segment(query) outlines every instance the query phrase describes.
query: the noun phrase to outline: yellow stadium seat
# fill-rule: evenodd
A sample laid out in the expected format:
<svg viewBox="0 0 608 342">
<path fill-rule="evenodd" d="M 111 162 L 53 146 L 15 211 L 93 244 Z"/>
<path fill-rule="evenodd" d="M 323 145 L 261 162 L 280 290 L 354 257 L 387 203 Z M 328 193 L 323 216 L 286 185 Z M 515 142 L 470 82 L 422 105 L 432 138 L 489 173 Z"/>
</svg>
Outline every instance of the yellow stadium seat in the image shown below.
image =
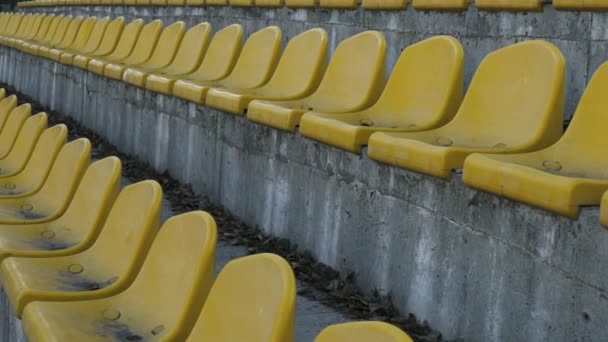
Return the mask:
<svg viewBox="0 0 608 342">
<path fill-rule="evenodd" d="M 74 55 L 71 64 L 82 69 L 87 69 L 88 63 L 93 57 L 103 57 L 112 53 L 116 47 L 122 33 L 125 28 L 125 19 L 121 15 L 109 23 L 97 48 L 91 52 L 83 52 L 81 51 Z"/>
<path fill-rule="evenodd" d="M 600 218 L 600 222 L 603 226 L 608 228 L 608 192 L 605 192 L 601 199 L 600 212 L 599 214 Z"/>
<path fill-rule="evenodd" d="M 22 45 L 30 42 L 34 42 L 39 41 L 43 39 L 47 33 L 52 22 L 55 17 L 54 15 L 46 15 L 42 20 L 39 28 L 37 32 L 33 37 L 29 38 L 15 40 L 10 43 L 9 46 L 21 49 Z"/>
<path fill-rule="evenodd" d="M 595 73 L 582 97 L 575 114 L 566 132 L 554 145 L 536 152 L 501 156 L 482 154 L 471 155 L 465 162 L 463 180 L 467 185 L 545 209 L 573 219 L 578 216 L 580 205 L 599 205 L 603 194 L 608 188 L 607 171 L 608 159 L 604 157 L 604 147 L 608 145 L 608 140 L 604 138 L 603 125 L 608 123 L 608 116 L 605 112 L 607 101 L 603 92 L 608 83 L 608 63 L 603 63 Z"/>
<path fill-rule="evenodd" d="M 165 341 L 185 341 L 207 296 L 214 278 L 215 248 L 217 237 L 215 222 L 211 216 L 203 212 L 191 212 L 170 218 L 162 227 L 152 245 L 139 273 L 130 287 L 123 292 L 110 298 L 75 302 L 46 303 L 38 302 L 27 305 L 23 314 L 24 330 L 30 340 L 85 341 L 113 341 L 119 335 L 126 341 L 160 340 Z"/>
<path fill-rule="evenodd" d="M 22 170 L 17 173 L 0 174 L 0 199 L 5 198 L 21 198 L 33 195 L 40 190 L 48 176 L 50 170 L 59 152 L 67 140 L 67 128 L 63 125 L 57 125 L 44 131 L 33 148 L 30 157 L 25 163 Z M 10 154 L 5 158 L 10 158 Z"/>
<path fill-rule="evenodd" d="M 17 106 L 17 98 L 15 95 L 11 95 L 7 97 L 6 97 L 1 100 L 0 101 L 0 133 L 4 127 L 5 123 L 13 109 Z"/>
<path fill-rule="evenodd" d="M 237 7 L 253 7 L 254 5 L 254 0 L 229 0 L 229 2 L 230 6 Z"/>
<path fill-rule="evenodd" d="M 6 92 L 5 88 L 0 88 L 0 101 L 4 99 L 5 97 L 6 99 Z M 1 101 L 0 103 L 0 108 L 1 106 Z"/>
<path fill-rule="evenodd" d="M 205 0 L 185 0 L 185 5 L 191 7 L 198 7 L 205 6 Z"/>
<path fill-rule="evenodd" d="M 24 198 L 0 198 L 0 224 L 24 224 L 46 222 L 53 220 L 59 216 L 65 211 L 82 176 L 90 160 L 90 142 L 85 139 L 78 139 L 63 146 L 56 159 L 43 185 L 38 192 Z"/>
<path fill-rule="evenodd" d="M 37 51 L 37 55 L 43 57 L 51 59 L 50 50 L 57 48 L 63 49 L 71 45 L 78 34 L 80 27 L 85 20 L 81 17 L 76 17 L 69 23 L 65 32 L 62 39 L 56 44 L 45 46 L 40 46 Z M 90 25 L 91 20 L 87 19 L 86 22 Z M 86 29 L 88 25 L 84 27 L 86 33 Z M 95 20 L 94 16 L 93 20 Z"/>
<path fill-rule="evenodd" d="M 372 341 L 377 342 L 413 342 L 413 340 L 404 332 L 398 328 L 388 323 L 373 321 L 366 321 L 364 322 L 355 322 L 332 325 L 326 328 L 315 338 L 314 342 L 368 342 Z"/>
<path fill-rule="evenodd" d="M 146 79 L 150 72 L 163 69 L 170 66 L 180 49 L 180 58 L 183 61 L 187 61 L 188 52 L 187 48 L 181 49 L 180 48 L 185 31 L 186 24 L 182 21 L 178 21 L 167 27 L 160 36 L 158 43 L 150 59 L 145 62 L 132 67 L 127 68 L 124 72 L 122 79 L 127 83 L 140 87 L 145 87 Z M 189 36 L 189 44 L 195 43 L 195 37 Z"/>
<path fill-rule="evenodd" d="M 96 22 L 92 29 L 88 39 L 84 45 L 80 46 L 73 45 L 66 49 L 60 50 L 58 54 L 53 53 L 53 58 L 57 61 L 63 64 L 72 64 L 73 59 L 76 54 L 81 53 L 86 54 L 90 54 L 97 50 L 103 38 L 105 32 L 110 22 L 109 17 L 104 17 Z"/>
<path fill-rule="evenodd" d="M 311 95 L 302 99 L 287 101 L 271 101 L 253 100 L 248 107 L 247 116 L 249 120 L 288 131 L 294 131 L 304 113 L 310 111 L 330 113 L 340 113 L 357 111 L 367 108 L 373 104 L 381 93 L 385 80 L 386 43 L 383 35 L 376 31 L 366 31 L 344 40 L 336 48 L 333 56 L 317 90 Z"/>
<path fill-rule="evenodd" d="M 49 41 L 54 35 L 60 22 L 64 19 L 63 15 L 57 15 L 59 16 L 52 17 L 47 30 L 40 36 L 38 34 L 36 38 L 29 41 L 24 41 L 18 44 L 17 48 L 22 51 L 28 53 L 32 54 L 37 45 L 41 45 Z"/>
<path fill-rule="evenodd" d="M 245 114 L 247 106 L 252 99 L 275 100 L 288 100 L 300 98 L 310 95 L 317 87 L 325 69 L 328 49 L 328 38 L 325 30 L 317 28 L 300 34 L 291 39 L 286 47 L 275 71 L 269 82 L 261 87 L 248 90 L 236 90 L 220 88 L 214 88 L 209 90 L 206 97 L 206 105 L 211 107 L 238 114 Z"/>
<path fill-rule="evenodd" d="M 48 58 L 58 62 L 61 57 L 61 54 L 65 51 L 76 51 L 82 49 L 86 46 L 93 31 L 97 26 L 98 21 L 95 17 L 91 17 L 82 22 L 78 31 L 78 33 L 74 39 L 69 45 L 65 46 L 58 46 L 47 53 Z"/>
<path fill-rule="evenodd" d="M 70 16 L 66 16 L 60 21 L 56 31 L 52 38 L 48 42 L 44 42 L 42 46 L 34 46 L 30 54 L 40 55 L 40 49 L 44 50 L 54 48 L 60 44 L 65 36 L 66 33 L 70 27 L 70 23 L 74 20 L 79 20 L 79 18 L 74 19 Z"/>
<path fill-rule="evenodd" d="M 205 99 L 207 92 L 211 87 L 240 88 L 256 88 L 261 86 L 267 82 L 273 73 L 281 52 L 282 34 L 280 29 L 276 26 L 269 26 L 252 34 L 247 40 L 235 65 L 230 75 L 224 79 L 216 81 L 180 80 L 175 83 L 173 89 L 173 95 L 187 100 L 201 104 L 205 104 Z"/>
<path fill-rule="evenodd" d="M 469 4 L 469 0 L 412 0 L 412 4 L 415 9 L 420 10 L 464 10 L 468 9 Z"/>
<path fill-rule="evenodd" d="M 13 36 L 17 31 L 21 23 L 25 16 L 23 13 L 19 13 L 11 16 L 5 28 L 2 32 L 1 34 L 4 36 Z"/>
<path fill-rule="evenodd" d="M 130 55 L 120 61 L 109 63 L 104 67 L 103 75 L 117 80 L 121 80 L 125 69 L 129 66 L 139 65 L 150 59 L 157 45 L 160 40 L 160 36 L 167 31 L 163 31 L 163 25 L 162 21 L 157 19 L 149 23 L 143 27 L 135 44 Z M 168 33 L 163 36 L 167 37 Z M 158 45 L 162 47 L 159 43 Z"/>
<path fill-rule="evenodd" d="M 38 32 L 41 27 L 44 17 L 44 16 L 40 15 L 36 15 L 34 18 L 32 23 L 26 33 L 21 35 L 18 37 L 0 37 L 0 43 L 12 47 L 15 43 L 19 41 L 32 39 L 36 36 Z"/>
<path fill-rule="evenodd" d="M 241 49 L 243 36 L 243 29 L 241 25 L 237 24 L 233 24 L 217 32 L 213 37 L 199 67 L 193 73 L 182 75 L 154 74 L 149 76 L 146 81 L 146 89 L 172 96 L 174 83 L 179 79 L 201 81 L 215 81 L 225 78 L 231 71 L 239 55 Z"/>
<path fill-rule="evenodd" d="M 319 4 L 319 0 L 285 0 L 285 3 L 286 7 L 291 8 L 311 8 L 315 7 Z"/>
<path fill-rule="evenodd" d="M 124 188 L 113 205 L 97 239 L 90 248 L 74 255 L 44 258 L 30 258 L 10 257 L 5 259 L 0 266 L 0 278 L 4 290 L 16 315 L 19 319 L 26 304 L 34 301 L 61 302 L 104 298 L 121 292 L 129 286 L 135 277 L 159 228 L 162 194 L 161 186 L 153 181 L 143 181 Z"/>
<path fill-rule="evenodd" d="M 283 7 L 284 5 L 284 0 L 256 0 L 255 2 L 255 6 L 258 7 Z"/>
<path fill-rule="evenodd" d="M 2 178 L 5 177 L 12 176 L 22 171 L 30 157 L 37 142 L 47 125 L 47 115 L 44 113 L 39 113 L 28 118 L 24 123 L 19 134 L 16 139 L 12 149 L 6 157 L 0 159 L 0 185 L 2 182 Z"/>
<path fill-rule="evenodd" d="M 13 147 L 14 144 L 26 119 L 31 115 L 31 105 L 27 103 L 14 108 L 10 113 L 0 133 L 0 159 L 5 158 L 9 153 Z"/>
<path fill-rule="evenodd" d="M 294 341 L 295 311 L 295 305 L 296 293 L 294 276 L 290 266 L 283 258 L 273 254 L 257 254 L 230 261 L 219 274 L 208 295 L 202 310 L 189 337 L 186 341 L 191 342 L 206 341 L 284 342 Z"/>
<path fill-rule="evenodd" d="M 369 158 L 445 179 L 450 179 L 452 170 L 462 168 L 465 158 L 472 153 L 481 152 L 496 154 L 527 152 L 541 149 L 555 142 L 561 136 L 563 117 L 565 61 L 557 47 L 546 41 L 532 40 L 515 44 L 490 53 L 480 64 L 471 82 L 466 95 L 454 119 L 446 125 L 436 129 L 422 132 L 402 133 L 375 133 L 371 135 L 368 145 Z"/>
<path fill-rule="evenodd" d="M 29 225 L 23 225 L 16 228 L 12 225 L 0 225 L 0 261 L 10 256 L 25 257 L 52 257 L 76 254 L 90 247 L 97 237 L 105 219 L 120 190 L 121 172 L 121 164 L 119 159 L 115 157 L 108 157 L 92 164 L 85 173 L 66 212 L 57 219 L 49 222 Z"/>
<path fill-rule="evenodd" d="M 118 42 L 117 41 L 116 47 L 111 54 L 104 56 L 90 59 L 87 65 L 88 70 L 99 75 L 103 75 L 103 70 L 108 63 L 122 60 L 130 55 L 133 51 L 143 27 L 143 19 L 136 19 L 128 24 L 123 31 Z M 154 25 L 150 27 L 157 26 Z"/>
<path fill-rule="evenodd" d="M 604 10 L 608 9 L 608 0 L 552 0 L 552 6 L 558 9 L 577 10 Z"/>
<path fill-rule="evenodd" d="M 300 134 L 336 146 L 355 153 L 359 153 L 362 145 L 367 145 L 370 134 L 380 131 L 398 132 L 415 131 L 422 131 L 439 127 L 450 121 L 458 109 L 462 99 L 463 87 L 464 54 L 462 47 L 456 38 L 446 36 L 437 36 L 412 45 L 405 49 L 393 68 L 392 74 L 378 101 L 370 108 L 359 112 L 340 114 L 326 114 L 311 112 L 305 113 L 300 122 Z M 428 77 L 431 70 L 435 77 Z"/>
<path fill-rule="evenodd" d="M 227 6 L 228 4 L 228 0 L 205 0 L 205 4 L 208 6 Z"/>
<path fill-rule="evenodd" d="M 35 22 L 38 17 L 37 15 L 26 15 L 19 26 L 17 31 L 13 35 L 9 36 L 0 36 L 0 44 L 5 45 L 9 39 L 18 39 L 27 36 L 32 29 L 35 24 Z"/>
<path fill-rule="evenodd" d="M 363 0 L 362 5 L 363 9 L 381 9 L 385 10 L 398 9 L 405 9 L 410 0 Z"/>
<path fill-rule="evenodd" d="M 188 30 L 184 36 L 172 62 L 165 67 L 159 68 L 151 68 L 149 62 L 147 69 L 140 65 L 136 68 L 130 68 L 126 70 L 123 77 L 126 82 L 140 87 L 144 87 L 149 76 L 156 74 L 163 76 L 173 76 L 184 75 L 193 72 L 199 66 L 204 55 L 209 41 L 211 30 L 209 23 L 201 23 Z"/>
<path fill-rule="evenodd" d="M 541 11 L 543 6 L 542 4 L 542 0 L 475 0 L 475 5 L 478 9 L 485 10 L 496 10 L 519 11 Z"/>
<path fill-rule="evenodd" d="M 344 8 L 353 9 L 357 8 L 359 3 L 360 3 L 360 0 L 320 0 L 320 7 L 325 8 Z"/>
</svg>

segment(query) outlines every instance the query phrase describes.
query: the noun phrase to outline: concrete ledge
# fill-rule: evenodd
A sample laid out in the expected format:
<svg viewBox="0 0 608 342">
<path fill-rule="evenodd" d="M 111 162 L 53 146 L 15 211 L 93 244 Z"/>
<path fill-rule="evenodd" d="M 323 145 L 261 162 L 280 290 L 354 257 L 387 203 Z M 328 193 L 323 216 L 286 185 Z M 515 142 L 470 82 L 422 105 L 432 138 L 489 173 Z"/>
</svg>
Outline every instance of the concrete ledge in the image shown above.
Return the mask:
<svg viewBox="0 0 608 342">
<path fill-rule="evenodd" d="M 602 320 L 608 316 L 608 234 L 598 223 L 598 208 L 584 208 L 579 219 L 574 221 L 465 187 L 458 176 L 446 182 L 374 162 L 363 156 L 348 153 L 302 137 L 251 123 L 245 119 L 173 98 L 145 91 L 83 71 L 2 47 L 0 51 L 0 80 L 31 96 L 50 108 L 72 116 L 84 125 L 95 130 L 121 149 L 151 163 L 159 171 L 167 171 L 230 210 L 248 224 L 258 225 L 269 234 L 288 238 L 314 254 L 319 260 L 343 272 L 354 272 L 359 285 L 367 291 L 389 296 L 402 313 L 412 312 L 451 339 L 462 337 L 467 341 L 497 341 L 502 340 L 551 341 L 597 340 L 599 336 L 608 336 L 608 327 Z"/>
</svg>

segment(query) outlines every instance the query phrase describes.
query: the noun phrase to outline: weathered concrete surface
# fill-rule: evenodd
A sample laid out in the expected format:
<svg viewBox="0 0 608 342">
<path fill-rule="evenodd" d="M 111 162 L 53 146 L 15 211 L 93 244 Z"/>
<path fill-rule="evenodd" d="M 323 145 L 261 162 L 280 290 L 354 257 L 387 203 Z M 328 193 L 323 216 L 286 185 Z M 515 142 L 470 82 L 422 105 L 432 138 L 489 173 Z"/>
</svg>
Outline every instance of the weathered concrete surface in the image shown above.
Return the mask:
<svg viewBox="0 0 608 342">
<path fill-rule="evenodd" d="M 0 47 L 0 79 L 57 110 L 70 115 L 107 138 L 121 149 L 149 162 L 160 171 L 168 170 L 171 174 L 230 210 L 246 223 L 260 226 L 266 233 L 288 238 L 309 250 L 321 261 L 343 272 L 353 271 L 360 287 L 389 296 L 403 313 L 412 312 L 451 339 L 461 337 L 468 341 L 495 341 L 510 340 L 593 341 L 607 339 L 608 327 L 602 320 L 608 315 L 606 291 L 608 287 L 608 233 L 598 225 L 598 208 L 584 208 L 579 219 L 574 221 L 465 187 L 457 174 L 450 183 L 374 162 L 363 156 L 351 154 L 302 137 L 251 123 L 244 118 L 223 113 L 170 97 L 155 94 L 89 73 Z"/>
<path fill-rule="evenodd" d="M 208 20 L 216 30 L 230 24 L 237 23 L 244 24 L 246 35 L 269 25 L 279 25 L 283 30 L 285 41 L 297 34 L 314 27 L 323 27 L 329 32 L 331 52 L 341 40 L 354 34 L 370 29 L 382 31 L 387 38 L 389 71 L 403 48 L 422 39 L 435 35 L 448 34 L 459 38 L 465 50 L 465 82 L 467 86 L 478 64 L 487 53 L 518 41 L 530 39 L 544 39 L 554 42 L 561 50 L 567 59 L 566 108 L 565 119 L 570 118 L 583 91 L 594 70 L 608 58 L 608 13 L 558 11 L 548 4 L 541 13 L 483 12 L 472 6 L 466 12 L 436 12 L 416 11 L 411 6 L 405 11 L 339 10 L 317 9 L 280 9 L 215 7 L 202 8 L 174 7 L 125 7 L 121 6 L 55 7 L 29 8 L 25 11 L 67 13 L 74 15 L 124 16 L 129 20 L 140 18 L 147 20 L 159 18 L 166 22 L 184 20 L 189 26 Z"/>
</svg>

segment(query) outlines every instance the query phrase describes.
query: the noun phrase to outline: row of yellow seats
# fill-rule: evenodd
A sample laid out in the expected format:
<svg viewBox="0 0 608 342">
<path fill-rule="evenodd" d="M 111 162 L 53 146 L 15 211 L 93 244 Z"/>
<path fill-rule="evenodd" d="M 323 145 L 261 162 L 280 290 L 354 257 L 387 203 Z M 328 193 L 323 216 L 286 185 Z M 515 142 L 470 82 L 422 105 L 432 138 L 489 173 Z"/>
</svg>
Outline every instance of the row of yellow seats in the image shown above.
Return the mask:
<svg viewBox="0 0 608 342">
<path fill-rule="evenodd" d="M 47 116 L 44 112 L 32 116 L 30 104 L 17 105 L 17 98 L 0 89 L 0 225 L 0 281 L 17 317 L 22 318 L 23 327 L 29 341 L 137 341 L 141 340 L 184 341 L 293 341 L 296 293 L 293 272 L 285 260 L 273 254 L 259 254 L 230 261 L 214 282 L 215 251 L 217 236 L 215 220 L 205 212 L 191 212 L 170 218 L 160 227 L 162 188 L 155 181 L 143 181 L 120 189 L 121 165 L 119 158 L 109 157 L 90 163 L 91 143 L 85 138 L 66 143 L 68 129 L 62 124 L 47 129 Z M 407 335 L 393 326 L 379 322 L 361 322 L 329 326 L 314 341 L 379 341 L 412 342 Z"/>
<path fill-rule="evenodd" d="M 185 32 L 184 22 L 177 22 L 164 29 L 158 20 L 143 26 L 142 20 L 136 20 L 125 27 L 122 17 L 113 21 L 64 17 L 41 16 L 20 14 L 0 17 L 1 34 L 17 38 L 0 38 L 0 43 L 75 66 L 146 89 L 177 97 L 247 117 L 251 121 L 290 131 L 299 126 L 301 134 L 358 153 L 362 145 L 369 145 L 368 154 L 373 159 L 447 179 L 454 169 L 464 169 L 464 180 L 467 184 L 575 218 L 581 205 L 597 205 L 608 185 L 603 179 L 602 164 L 594 157 L 585 162 L 575 148 L 557 148 L 559 155 L 543 150 L 560 139 L 563 116 L 564 58 L 556 47 L 546 41 L 529 41 L 512 45 L 489 54 L 480 65 L 463 100 L 463 54 L 461 45 L 453 37 L 439 36 L 414 44 L 403 51 L 386 86 L 384 81 L 386 45 L 382 34 L 372 31 L 364 32 L 342 41 L 327 64 L 327 33 L 321 29 L 312 29 L 293 38 L 281 54 L 281 30 L 273 26 L 254 32 L 242 46 L 243 27 L 235 24 L 218 31 L 211 40 L 210 26 L 204 22 Z M 531 161 L 508 160 L 512 164 L 525 164 L 523 171 L 495 174 L 480 167 L 466 167 L 465 160 L 472 153 L 512 154 L 539 151 Z M 567 134 L 558 143 L 572 145 L 568 136 L 589 137 L 589 132 L 576 133 L 578 118 L 585 115 L 577 114 Z M 589 111 L 585 101 L 597 106 L 598 98 L 585 96 L 578 111 Z M 601 118 L 594 118 L 591 124 L 598 126 Z M 32 24 L 19 24 L 28 19 Z"/>
<path fill-rule="evenodd" d="M 480 10 L 505 10 L 528 11 L 541 11 L 544 4 L 551 3 L 555 8 L 562 9 L 587 10 L 600 10 L 608 8 L 608 0 L 554 0 L 550 1 L 536 0 L 401 0 L 35 0 L 19 2 L 17 7 L 66 6 L 85 6 L 90 5 L 113 6 L 129 5 L 144 6 L 206 6 L 263 7 L 314 8 L 319 6 L 323 8 L 343 8 L 354 9 L 360 5 L 365 9 L 404 10 L 411 1 L 413 8 L 419 10 L 466 10 L 471 2 Z"/>
</svg>

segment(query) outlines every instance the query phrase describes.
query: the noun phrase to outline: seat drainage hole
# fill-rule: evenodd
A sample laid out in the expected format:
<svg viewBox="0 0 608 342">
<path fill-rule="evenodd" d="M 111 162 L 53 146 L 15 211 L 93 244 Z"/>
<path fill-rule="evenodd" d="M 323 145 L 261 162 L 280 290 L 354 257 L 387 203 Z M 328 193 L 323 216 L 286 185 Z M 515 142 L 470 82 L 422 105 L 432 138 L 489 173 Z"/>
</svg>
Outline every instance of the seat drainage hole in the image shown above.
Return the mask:
<svg viewBox="0 0 608 342">
<path fill-rule="evenodd" d="M 503 143 L 498 143 L 494 145 L 493 148 L 496 149 L 503 149 L 507 147 L 507 145 Z"/>
<path fill-rule="evenodd" d="M 21 210 L 27 212 L 27 211 L 31 211 L 33 208 L 34 207 L 30 204 L 26 203 L 21 206 Z"/>
<path fill-rule="evenodd" d="M 102 317 L 108 320 L 114 321 L 120 318 L 121 316 L 121 312 L 117 310 L 113 309 L 106 309 L 101 313 Z"/>
<path fill-rule="evenodd" d="M 78 274 L 82 272 L 83 272 L 84 269 L 82 265 L 78 264 L 70 264 L 67 269 L 68 269 L 69 272 L 73 274 Z"/>
<path fill-rule="evenodd" d="M 16 185 L 12 183 L 6 183 L 4 186 L 5 189 L 15 189 L 16 187 Z"/>
<path fill-rule="evenodd" d="M 557 161 L 552 161 L 546 160 L 542 162 L 542 164 L 543 168 L 553 171 L 558 171 L 562 169 L 562 167 L 561 163 Z"/>
<path fill-rule="evenodd" d="M 314 108 L 312 106 L 306 105 L 301 105 L 300 108 L 301 109 L 312 111 Z"/>
<path fill-rule="evenodd" d="M 436 143 L 441 146 L 450 146 L 454 143 L 453 142 L 451 139 L 443 137 L 439 137 L 436 139 Z"/>
<path fill-rule="evenodd" d="M 51 238 L 55 237 L 55 232 L 51 231 L 43 231 L 41 234 L 42 237 L 46 239 L 53 239 Z"/>
<path fill-rule="evenodd" d="M 366 127 L 374 126 L 375 125 L 374 121 L 373 121 L 369 119 L 361 119 L 360 121 L 360 125 Z"/>
</svg>

